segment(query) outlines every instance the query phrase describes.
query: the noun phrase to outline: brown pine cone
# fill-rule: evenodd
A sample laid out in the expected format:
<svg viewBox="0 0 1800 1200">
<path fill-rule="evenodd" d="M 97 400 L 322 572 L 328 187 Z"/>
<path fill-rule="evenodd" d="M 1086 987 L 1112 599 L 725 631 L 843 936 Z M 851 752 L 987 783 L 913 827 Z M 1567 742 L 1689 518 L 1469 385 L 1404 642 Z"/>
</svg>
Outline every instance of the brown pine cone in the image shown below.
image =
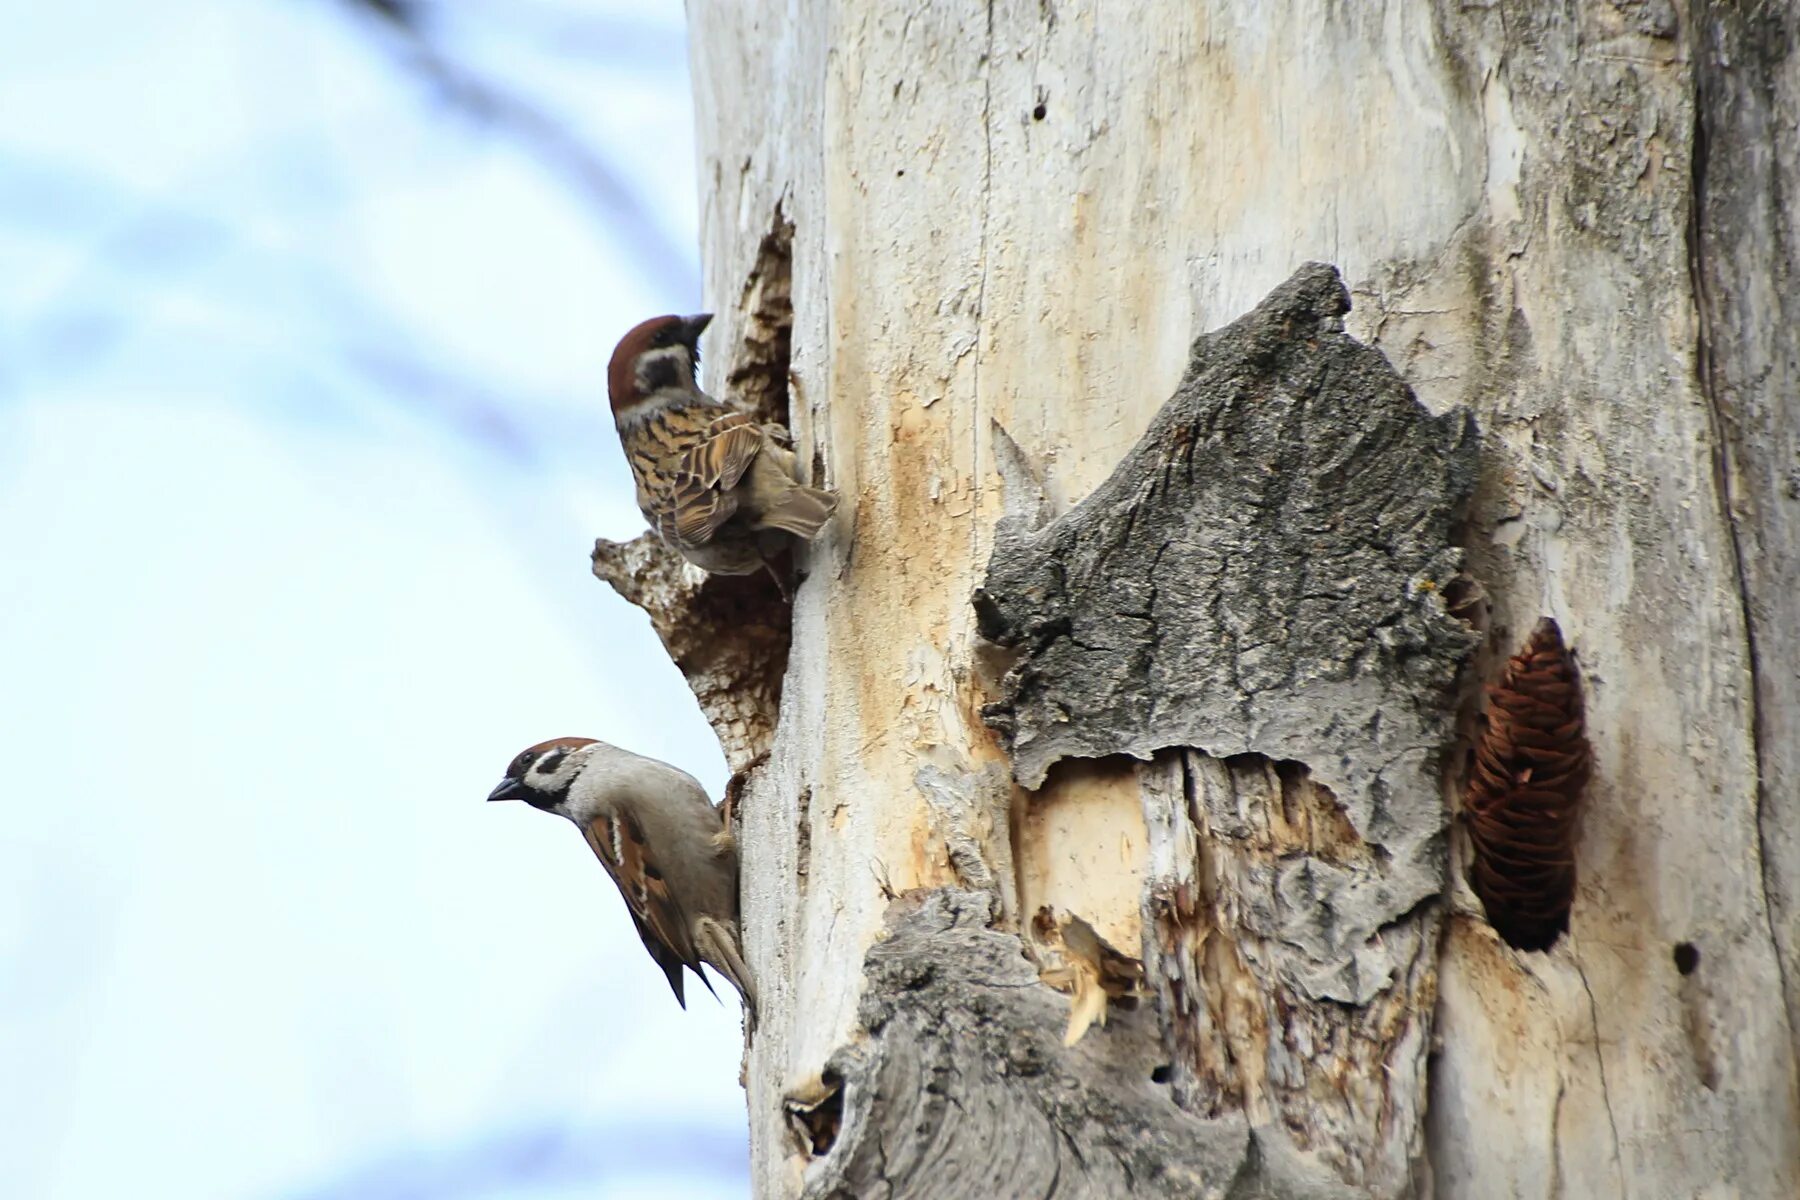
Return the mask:
<svg viewBox="0 0 1800 1200">
<path fill-rule="evenodd" d="M 1496 931 L 1511 945 L 1520 950 L 1547 950 L 1567 928 L 1576 882 L 1574 849 L 1582 791 L 1591 771 L 1591 751 L 1586 739 L 1579 677 L 1554 619 L 1542 618 L 1521 651 L 1510 660 L 1500 682 L 1489 690 L 1487 729 L 1479 744 L 1463 802 L 1475 851 L 1469 880 Z"/>
</svg>

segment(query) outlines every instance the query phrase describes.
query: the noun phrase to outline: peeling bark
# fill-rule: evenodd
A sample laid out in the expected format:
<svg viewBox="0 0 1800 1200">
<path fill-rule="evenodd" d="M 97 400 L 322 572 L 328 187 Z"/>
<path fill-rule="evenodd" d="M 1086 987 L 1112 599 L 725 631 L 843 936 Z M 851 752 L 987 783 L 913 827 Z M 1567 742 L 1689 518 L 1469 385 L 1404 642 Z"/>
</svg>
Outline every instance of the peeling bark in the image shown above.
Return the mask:
<svg viewBox="0 0 1800 1200">
<path fill-rule="evenodd" d="M 1196 745 L 1224 754 L 1256 751 L 1312 763 L 1346 797 L 1362 823 L 1437 827 L 1387 807 L 1383 777 L 1421 749 L 1433 760 L 1450 735 L 1450 689 L 1476 638 L 1444 609 L 1443 592 L 1461 565 L 1449 528 L 1474 484 L 1476 439 L 1466 411 L 1433 418 L 1380 355 L 1341 332 L 1349 301 L 1334 269 L 1316 264 L 1304 268 L 1241 321 L 1197 340 L 1183 384 L 1110 478 L 1068 515 L 1036 532 L 1002 521 L 976 605 L 984 638 L 1024 650 L 983 715 L 1007 736 L 1020 784 L 1036 788 L 1058 758 L 1130 753 L 1142 758 L 1168 746 Z"/>
<path fill-rule="evenodd" d="M 1337 1196 L 1410 1195 L 1423 1172 L 1425 1076 L 1436 990 L 1435 958 L 1440 909 L 1428 900 L 1402 911 L 1376 907 L 1386 854 L 1357 835 L 1332 796 L 1295 763 L 1273 763 L 1257 754 L 1221 759 L 1196 751 L 1170 751 L 1144 773 L 1156 865 L 1147 880 L 1146 921 L 1153 939 L 1148 962 L 1173 1059 L 1177 1102 L 1199 1113 L 1243 1112 L 1261 1133 L 1267 1151 L 1315 1161 L 1341 1184 Z M 1316 995 L 1324 971 L 1335 971 L 1326 990 L 1338 995 Z M 1363 923 L 1383 913 L 1387 919 L 1365 933 Z"/>
<path fill-rule="evenodd" d="M 1069 1002 L 1042 986 L 1017 937 L 990 929 L 991 899 L 987 894 L 946 890 L 910 894 L 892 905 L 882 938 L 870 950 L 863 968 L 867 985 L 858 1015 L 863 1037 L 833 1056 L 827 1069 L 843 1085 L 843 1129 L 829 1155 L 808 1172 L 804 1195 L 815 1200 L 921 1197 L 1197 1198 L 1242 1195 L 1258 1174 L 1249 1131 L 1241 1119 L 1200 1120 L 1178 1108 L 1152 1076 L 1164 1058 L 1153 1020 L 1147 1013 L 1121 1014 L 1070 1049 L 1059 1044 Z"/>
<path fill-rule="evenodd" d="M 1174 1054 L 1176 1099 L 1199 1113 L 1242 1112 L 1291 1153 L 1315 1155 L 1347 1185 L 1397 1195 L 1418 1171 L 1438 910 L 1445 869 L 1443 755 L 1454 739 L 1454 683 L 1477 635 L 1445 609 L 1444 592 L 1461 564 L 1450 531 L 1474 484 L 1476 441 L 1467 412 L 1432 417 L 1382 358 L 1341 331 L 1349 300 L 1333 269 L 1309 265 L 1241 320 L 1196 340 L 1182 385 L 1108 481 L 1064 517 L 1032 530 L 1021 516 L 1002 521 L 978 605 L 983 636 L 1020 650 L 986 716 L 1007 735 L 1021 783 L 1034 787 L 1064 755 L 1163 754 L 1145 775 L 1144 802 L 1153 866 L 1146 879 L 1147 956 Z M 1015 465 L 1009 483 L 1024 509 L 1036 507 Z"/>
</svg>

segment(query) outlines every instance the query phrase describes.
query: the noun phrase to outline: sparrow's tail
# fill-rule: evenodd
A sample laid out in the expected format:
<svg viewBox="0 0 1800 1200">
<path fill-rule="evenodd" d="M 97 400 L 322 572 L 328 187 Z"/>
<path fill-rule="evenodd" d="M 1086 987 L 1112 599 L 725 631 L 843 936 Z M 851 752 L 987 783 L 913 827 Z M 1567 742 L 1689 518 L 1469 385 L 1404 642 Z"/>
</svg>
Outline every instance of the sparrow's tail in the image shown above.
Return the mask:
<svg viewBox="0 0 1800 1200">
<path fill-rule="evenodd" d="M 736 987 L 743 999 L 751 1027 L 754 1028 L 756 1020 L 756 991 L 750 971 L 741 954 L 735 927 L 702 917 L 695 922 L 695 945 L 702 959 L 715 968 Z"/>
<path fill-rule="evenodd" d="M 774 502 L 764 507 L 756 519 L 756 528 L 781 530 L 806 540 L 815 538 L 833 513 L 838 503 L 838 495 L 829 491 L 796 485 L 780 494 Z"/>
</svg>

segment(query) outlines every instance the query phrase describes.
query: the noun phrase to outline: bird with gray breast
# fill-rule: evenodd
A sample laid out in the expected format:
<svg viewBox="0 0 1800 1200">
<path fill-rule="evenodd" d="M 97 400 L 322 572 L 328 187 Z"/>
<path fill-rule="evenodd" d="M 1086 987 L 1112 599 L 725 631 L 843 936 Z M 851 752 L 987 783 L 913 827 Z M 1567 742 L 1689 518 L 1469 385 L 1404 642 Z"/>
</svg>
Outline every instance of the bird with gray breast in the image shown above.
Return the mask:
<svg viewBox="0 0 1800 1200">
<path fill-rule="evenodd" d="M 695 778 L 666 763 L 588 738 L 560 738 L 542 742 L 517 754 L 488 798 L 492 801 L 517 799 L 570 820 L 581 832 L 623 895 L 642 941 L 685 1009 L 683 968 L 691 970 L 712 990 L 701 964 L 712 965 L 738 989 L 753 1027 L 757 993 L 742 954 L 738 921 L 738 860 L 735 842 L 716 808 Z"/>
</svg>

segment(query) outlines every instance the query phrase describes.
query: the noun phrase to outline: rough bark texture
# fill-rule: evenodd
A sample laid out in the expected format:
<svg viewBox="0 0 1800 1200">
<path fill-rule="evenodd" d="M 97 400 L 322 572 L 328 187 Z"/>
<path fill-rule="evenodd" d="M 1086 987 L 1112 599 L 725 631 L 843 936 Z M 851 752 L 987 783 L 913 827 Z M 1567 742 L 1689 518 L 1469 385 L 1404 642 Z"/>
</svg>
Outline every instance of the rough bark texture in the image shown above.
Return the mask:
<svg viewBox="0 0 1800 1200">
<path fill-rule="evenodd" d="M 1483 435 L 1465 547 L 1492 605 L 1473 673 L 1485 681 L 1541 615 L 1558 620 L 1582 667 L 1594 755 L 1569 932 L 1548 954 L 1517 954 L 1494 937 L 1453 860 L 1445 906 L 1425 1140 L 1436 1194 L 1453 1197 L 1800 1195 L 1800 1084 L 1796 1076 L 1800 579 L 1796 529 L 1796 66 L 1794 17 L 1785 5 L 1647 0 L 1146 3 L 1128 16 L 1098 0 L 884 3 L 873 0 L 690 0 L 712 346 L 752 344 L 768 239 L 791 226 L 790 423 L 815 480 L 842 490 L 845 506 L 805 562 L 780 695 L 757 701 L 773 740 L 743 792 L 745 938 L 768 1008 L 749 1060 L 749 1113 L 759 1194 L 791 1197 L 834 1167 L 802 1152 L 786 1104 L 852 1043 L 893 977 L 863 970 L 895 892 L 953 887 L 997 897 L 997 939 L 1041 907 L 1079 916 L 1115 947 L 1143 947 L 1181 1101 L 1282 1126 L 1252 1151 L 1266 1167 L 1282 1152 L 1378 1191 L 1426 1190 L 1394 1174 L 1416 1106 L 1366 1128 L 1361 1115 L 1411 1093 L 1404 1081 L 1361 1092 L 1322 1068 L 1392 1043 L 1403 1075 L 1420 1059 L 1432 970 L 1429 939 L 1386 952 L 1387 986 L 1319 1046 L 1261 1039 L 1281 955 L 1302 958 L 1333 940 L 1267 944 L 1257 880 L 1310 862 L 1316 879 L 1366 876 L 1399 896 L 1431 856 L 1381 864 L 1371 794 L 1327 756 L 1245 749 L 1256 712 L 1281 713 L 1297 743 L 1333 728 L 1334 712 L 1300 715 L 1300 676 L 1273 678 L 1238 723 L 1134 746 L 1154 762 L 1064 758 L 1027 794 L 980 715 L 1011 664 L 982 647 L 968 600 L 991 560 L 1010 446 L 1041 475 L 1043 517 L 1053 521 L 1112 475 L 1184 375 L 1194 332 L 1232 322 L 1309 258 L 1336 263 L 1356 299 L 1347 330 L 1388 357 L 1430 411 L 1472 410 Z M 1169 984 L 1177 967 L 1204 983 L 1185 1003 Z M 961 1073 L 964 1101 L 994 1076 L 979 1064 Z M 1033 986 L 1014 993 L 1022 1006 L 1061 1003 Z"/>
<path fill-rule="evenodd" d="M 1452 733 L 1450 686 L 1476 637 L 1444 607 L 1443 593 L 1461 565 L 1449 528 L 1475 484 L 1476 438 L 1466 410 L 1433 419 L 1381 356 L 1342 333 L 1349 299 L 1334 269 L 1312 263 L 1278 288 L 1250 315 L 1196 341 L 1186 376 L 1139 443 L 1100 487 L 1066 516 L 1037 531 L 1014 519 L 1001 522 L 978 604 L 983 637 L 1024 651 L 984 715 L 1007 736 L 1019 783 L 1036 789 L 1057 760 L 1202 745 L 1222 755 L 1251 751 L 1322 765 L 1322 776 L 1351 804 L 1353 817 L 1433 835 L 1440 824 L 1436 755 Z M 1391 772 L 1422 776 L 1426 783 L 1393 805 Z"/>
<path fill-rule="evenodd" d="M 721 744 L 734 775 L 744 772 L 768 753 L 773 737 L 789 646 L 786 606 L 773 580 L 762 574 L 743 578 L 708 576 L 648 532 L 626 544 L 598 538 L 591 556 L 592 572 L 627 600 L 645 610 L 672 660 L 680 667 Z"/>
<path fill-rule="evenodd" d="M 1165 1058 L 1152 1013 L 1120 1014 L 1071 1049 L 1060 1044 L 1067 1003 L 1041 985 L 1018 937 L 987 928 L 994 912 L 989 894 L 948 889 L 910 894 L 894 901 L 883 934 L 863 963 L 867 986 L 857 1015 L 865 1035 L 832 1057 L 826 1072 L 843 1087 L 841 1133 L 804 1194 L 818 1200 L 862 1200 L 869 1197 L 1057 1197 L 1098 1200 L 1129 1196 L 1191 1198 L 1251 1195 L 1257 1171 L 1243 1119 L 1200 1120 L 1175 1105 L 1157 1076 Z"/>
<path fill-rule="evenodd" d="M 1145 903 L 1155 950 L 1147 956 L 1176 1048 L 1176 1097 L 1199 1112 L 1244 1112 L 1291 1151 L 1315 1154 L 1348 1184 L 1393 1192 L 1408 1186 L 1423 1151 L 1422 1114 L 1438 912 L 1446 865 L 1443 760 L 1455 737 L 1455 676 L 1478 639 L 1443 603 L 1462 556 L 1450 546 L 1451 527 L 1475 480 L 1476 440 L 1466 411 L 1432 417 L 1379 354 L 1341 332 L 1349 300 L 1333 269 L 1309 264 L 1243 319 L 1196 341 L 1184 381 L 1110 478 L 1064 517 L 1034 531 L 1017 517 L 1001 522 L 979 608 L 983 636 L 1020 651 L 986 716 L 1007 735 L 1020 783 L 1035 788 L 1059 759 L 1192 748 L 1203 753 L 1166 755 L 1144 792 L 1152 862 Z"/>
</svg>

